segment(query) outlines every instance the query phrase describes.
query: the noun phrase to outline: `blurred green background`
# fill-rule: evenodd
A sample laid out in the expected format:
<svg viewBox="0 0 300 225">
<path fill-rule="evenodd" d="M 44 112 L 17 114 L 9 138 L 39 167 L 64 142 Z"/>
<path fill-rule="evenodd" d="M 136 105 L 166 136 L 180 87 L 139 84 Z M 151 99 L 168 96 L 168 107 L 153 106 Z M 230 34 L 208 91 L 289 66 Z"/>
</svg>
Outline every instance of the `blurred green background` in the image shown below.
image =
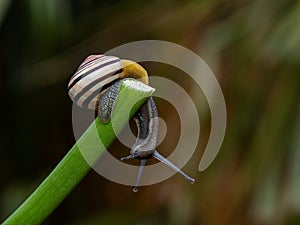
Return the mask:
<svg viewBox="0 0 300 225">
<path fill-rule="evenodd" d="M 0 167 L 0 221 L 4 220 L 35 188 L 62 158 L 74 143 L 71 113 L 72 104 L 66 90 L 68 80 L 82 60 L 91 53 L 102 53 L 127 42 L 146 39 L 158 39 L 177 43 L 190 49 L 203 58 L 216 75 L 223 90 L 227 106 L 228 116 L 227 132 L 220 153 L 212 165 L 204 172 L 198 172 L 198 164 L 206 144 L 210 130 L 210 117 L 205 98 L 191 81 L 175 78 L 181 71 L 161 65 L 144 64 L 148 70 L 172 79 L 187 90 L 198 106 L 201 123 L 201 135 L 197 152 L 183 170 L 197 179 L 193 186 L 177 175 L 159 184 L 141 188 L 138 193 L 133 193 L 130 187 L 119 185 L 103 178 L 92 171 L 43 224 L 79 225 L 118 224 L 150 225 L 155 224 L 221 225 L 244 224 L 300 224 L 300 101 L 300 1 L 260 0 L 218 0 L 188 1 L 170 0 L 164 1 L 154 0 L 150 1 L 42 0 L 15 1 L 10 0 L 0 0 L 0 65 L 1 73 L 0 92 L 2 99 L 0 144 L 1 148 Z M 165 102 L 157 100 L 160 114 L 171 127 L 179 118 L 173 108 Z M 167 155 L 174 147 L 179 127 L 169 130 L 167 136 L 171 141 L 163 141 L 160 151 Z M 117 142 L 112 148 L 120 146 Z"/>
</svg>

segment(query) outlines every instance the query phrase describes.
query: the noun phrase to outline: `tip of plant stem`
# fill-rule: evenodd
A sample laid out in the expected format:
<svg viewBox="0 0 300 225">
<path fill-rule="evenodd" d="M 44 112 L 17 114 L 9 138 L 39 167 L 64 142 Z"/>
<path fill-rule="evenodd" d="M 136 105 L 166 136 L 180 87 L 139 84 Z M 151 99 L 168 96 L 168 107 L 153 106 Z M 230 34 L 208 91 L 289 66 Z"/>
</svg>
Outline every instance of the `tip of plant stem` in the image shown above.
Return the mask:
<svg viewBox="0 0 300 225">
<path fill-rule="evenodd" d="M 155 90 L 154 88 L 149 86 L 145 84 L 140 81 L 133 79 L 126 79 L 125 81 L 124 79 L 123 85 L 124 85 L 128 88 L 132 88 L 137 90 L 140 91 L 149 93 L 153 93 Z"/>
</svg>

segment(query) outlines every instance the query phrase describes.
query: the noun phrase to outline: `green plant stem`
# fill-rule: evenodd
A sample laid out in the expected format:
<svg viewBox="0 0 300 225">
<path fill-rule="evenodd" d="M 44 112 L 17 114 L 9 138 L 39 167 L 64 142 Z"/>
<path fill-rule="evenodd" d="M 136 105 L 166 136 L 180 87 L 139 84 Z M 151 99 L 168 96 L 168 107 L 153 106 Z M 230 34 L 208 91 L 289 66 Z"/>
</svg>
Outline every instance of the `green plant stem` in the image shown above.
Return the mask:
<svg viewBox="0 0 300 225">
<path fill-rule="evenodd" d="M 86 175 L 90 170 L 91 168 L 85 159 L 88 157 L 88 161 L 93 160 L 95 163 L 99 158 L 112 143 L 115 138 L 115 133 L 119 133 L 128 121 L 128 112 L 130 112 L 130 117 L 134 114 L 146 99 L 153 93 L 154 89 L 148 87 L 144 90 L 123 84 L 122 84 L 118 98 L 113 113 L 114 129 L 112 129 L 112 125 L 110 121 L 108 124 L 103 124 L 97 119 L 96 119 L 56 167 L 28 198 L 17 208 L 13 214 L 4 221 L 2 225 L 34 225 L 41 224 L 51 213 L 66 197 Z M 103 144 L 101 149 L 98 148 L 97 142 L 99 142 L 99 137 Z M 140 85 L 138 81 L 131 81 L 134 83 Z M 84 146 L 84 149 L 78 147 Z"/>
</svg>

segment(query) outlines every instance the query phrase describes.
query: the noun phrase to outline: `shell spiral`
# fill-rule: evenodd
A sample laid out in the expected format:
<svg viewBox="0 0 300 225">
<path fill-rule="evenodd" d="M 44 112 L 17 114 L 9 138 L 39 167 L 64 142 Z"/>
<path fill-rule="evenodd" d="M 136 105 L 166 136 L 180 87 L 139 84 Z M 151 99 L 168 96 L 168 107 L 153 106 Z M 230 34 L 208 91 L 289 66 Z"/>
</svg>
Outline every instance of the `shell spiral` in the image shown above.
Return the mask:
<svg viewBox="0 0 300 225">
<path fill-rule="evenodd" d="M 117 57 L 113 56 L 99 55 L 89 55 L 78 68 L 74 75 L 71 78 L 68 85 L 68 93 L 71 99 L 74 103 L 80 107 L 95 110 L 97 106 L 99 98 L 100 93 L 102 92 L 113 83 L 120 78 L 120 76 L 122 73 L 122 69 L 121 60 Z"/>
</svg>

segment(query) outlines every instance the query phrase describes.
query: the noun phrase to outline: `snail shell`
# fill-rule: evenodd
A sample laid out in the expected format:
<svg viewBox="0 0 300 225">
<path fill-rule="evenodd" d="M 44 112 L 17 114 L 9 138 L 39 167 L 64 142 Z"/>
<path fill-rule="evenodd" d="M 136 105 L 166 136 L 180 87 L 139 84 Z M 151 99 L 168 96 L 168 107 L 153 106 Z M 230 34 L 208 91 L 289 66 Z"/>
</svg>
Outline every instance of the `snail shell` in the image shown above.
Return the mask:
<svg viewBox="0 0 300 225">
<path fill-rule="evenodd" d="M 146 70 L 138 64 L 132 61 L 128 60 L 122 60 L 119 58 L 114 56 L 100 55 L 89 55 L 78 68 L 74 75 L 71 78 L 68 85 L 68 93 L 71 99 L 74 103 L 80 107 L 95 110 L 97 106 L 100 97 L 105 91 L 109 87 L 118 80 L 129 77 L 139 79 L 146 84 L 148 84 L 148 76 Z"/>
<path fill-rule="evenodd" d="M 110 84 L 120 78 L 122 71 L 121 62 L 119 58 L 113 56 L 97 55 L 91 55 L 84 60 L 75 73 L 71 78 L 68 87 L 68 91 L 69 95 L 73 102 L 77 104 L 79 107 L 93 109 L 93 111 L 96 107 L 99 96 L 105 86 L 110 86 Z"/>
</svg>

